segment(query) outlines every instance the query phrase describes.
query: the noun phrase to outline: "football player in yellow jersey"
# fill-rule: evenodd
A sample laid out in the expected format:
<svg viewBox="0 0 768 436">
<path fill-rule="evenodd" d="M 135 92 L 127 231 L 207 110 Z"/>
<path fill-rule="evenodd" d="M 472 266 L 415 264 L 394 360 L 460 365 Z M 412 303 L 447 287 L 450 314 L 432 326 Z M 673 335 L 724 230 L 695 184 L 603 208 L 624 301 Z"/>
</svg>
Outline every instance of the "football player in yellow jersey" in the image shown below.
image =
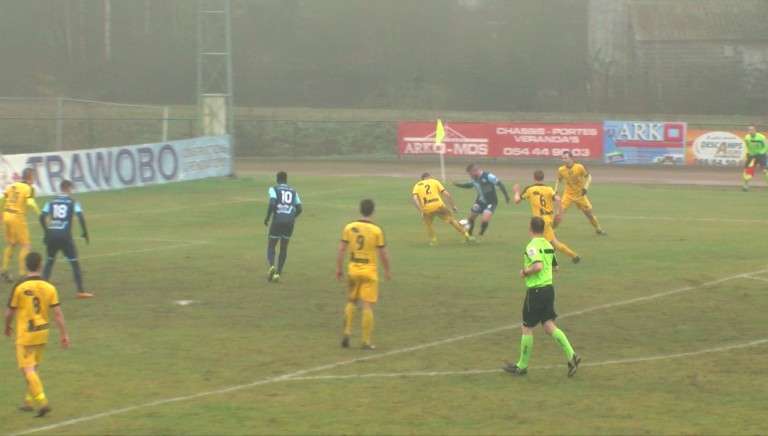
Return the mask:
<svg viewBox="0 0 768 436">
<path fill-rule="evenodd" d="M 34 189 L 32 185 L 35 179 L 35 171 L 31 168 L 25 168 L 22 173 L 22 180 L 11 184 L 5 189 L 2 203 L 4 232 L 6 242 L 6 246 L 3 252 L 2 270 L 0 276 L 10 282 L 9 269 L 10 260 L 16 247 L 20 247 L 19 252 L 18 267 L 19 277 L 23 277 L 26 273 L 24 261 L 26 255 L 30 249 L 29 231 L 26 220 L 27 206 L 32 208 L 37 218 L 40 214 L 40 210 L 34 198 Z"/>
<path fill-rule="evenodd" d="M 16 345 L 18 365 L 27 381 L 28 387 L 25 403 L 21 408 L 22 411 L 34 411 L 34 403 L 38 404 L 37 417 L 42 417 L 51 410 L 42 386 L 37 370 L 41 362 L 45 345 L 48 341 L 51 315 L 53 316 L 60 331 L 60 343 L 62 348 L 66 348 L 69 342 L 63 313 L 59 305 L 59 298 L 55 287 L 40 277 L 42 257 L 38 252 L 31 252 L 24 258 L 28 272 L 27 277 L 19 282 L 14 288 L 10 297 L 5 316 L 5 335 L 10 337 L 13 332 L 12 321 L 16 317 Z"/>
<path fill-rule="evenodd" d="M 556 193 L 560 182 L 564 182 L 564 188 L 562 201 L 564 210 L 568 209 L 572 203 L 576 204 L 594 227 L 597 235 L 606 236 L 597 218 L 592 211 L 592 206 L 586 195 L 591 181 L 591 175 L 582 164 L 575 163 L 572 159 L 571 152 L 566 150 L 562 153 L 563 166 L 559 167 L 557 181 L 555 185 Z"/>
<path fill-rule="evenodd" d="M 391 280 L 391 269 L 384 236 L 383 229 L 371 221 L 375 206 L 373 200 L 365 199 L 360 202 L 361 218 L 346 225 L 343 232 L 336 259 L 336 276 L 341 282 L 344 278 L 343 265 L 345 254 L 349 248 L 349 256 L 347 270 L 347 281 L 348 287 L 347 296 L 348 302 L 345 307 L 344 315 L 344 330 L 341 345 L 345 348 L 349 347 L 349 341 L 358 300 L 362 302 L 363 309 L 362 322 L 362 349 L 370 350 L 375 348 L 371 341 L 374 317 L 373 312 L 373 305 L 378 301 L 378 285 L 379 279 L 377 263 L 377 251 L 384 268 L 386 280 Z"/>
<path fill-rule="evenodd" d="M 451 195 L 445 188 L 440 181 L 433 179 L 429 173 L 426 172 L 422 174 L 421 179 L 414 187 L 412 191 L 412 200 L 419 211 L 422 219 L 425 223 L 428 235 L 430 239 L 430 245 L 437 245 L 437 241 L 432 224 L 435 216 L 439 217 L 443 222 L 450 224 L 461 234 L 463 235 L 466 241 L 474 241 L 474 237 L 471 236 L 451 214 L 443 201 L 442 197 L 445 197 L 454 212 L 459 211 Z"/>
<path fill-rule="evenodd" d="M 514 185 L 514 200 L 515 204 L 519 204 L 523 199 L 529 200 L 531 207 L 532 215 L 536 217 L 541 217 L 545 223 L 543 237 L 552 244 L 555 249 L 564 253 L 571 257 L 573 263 L 580 263 L 581 257 L 567 246 L 557 240 L 554 231 L 554 227 L 562 220 L 563 208 L 560 198 L 552 187 L 543 184 L 544 178 L 544 174 L 543 170 L 535 170 L 533 174 L 534 178 L 534 184 L 527 187 L 521 193 L 519 184 Z M 555 215 L 555 205 L 557 208 L 557 215 Z"/>
</svg>

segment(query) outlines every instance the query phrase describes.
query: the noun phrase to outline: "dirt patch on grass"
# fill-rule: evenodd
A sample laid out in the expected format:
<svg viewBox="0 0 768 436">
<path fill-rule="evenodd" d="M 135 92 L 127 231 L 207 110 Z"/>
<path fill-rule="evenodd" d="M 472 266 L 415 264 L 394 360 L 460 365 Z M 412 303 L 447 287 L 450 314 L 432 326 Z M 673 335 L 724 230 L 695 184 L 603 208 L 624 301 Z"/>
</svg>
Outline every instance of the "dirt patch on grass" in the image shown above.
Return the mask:
<svg viewBox="0 0 768 436">
<path fill-rule="evenodd" d="M 438 159 L 381 157 L 376 158 L 302 159 L 268 158 L 243 158 L 235 160 L 235 172 L 240 175 L 273 174 L 281 170 L 292 173 L 320 175 L 355 176 L 378 176 L 405 177 L 418 180 L 423 172 L 430 172 L 434 177 L 441 178 L 441 169 Z M 595 183 L 679 184 L 704 185 L 741 186 L 741 167 L 696 167 L 665 165 L 610 165 L 598 162 L 583 162 L 592 174 Z M 535 169 L 544 169 L 547 180 L 553 181 L 557 169 L 561 164 L 560 160 L 482 160 L 475 161 L 481 168 L 492 172 L 508 184 L 516 182 L 524 183 L 532 179 L 532 174 Z M 466 176 L 465 167 L 473 161 L 463 160 L 453 160 L 445 163 L 446 178 L 464 180 Z"/>
</svg>

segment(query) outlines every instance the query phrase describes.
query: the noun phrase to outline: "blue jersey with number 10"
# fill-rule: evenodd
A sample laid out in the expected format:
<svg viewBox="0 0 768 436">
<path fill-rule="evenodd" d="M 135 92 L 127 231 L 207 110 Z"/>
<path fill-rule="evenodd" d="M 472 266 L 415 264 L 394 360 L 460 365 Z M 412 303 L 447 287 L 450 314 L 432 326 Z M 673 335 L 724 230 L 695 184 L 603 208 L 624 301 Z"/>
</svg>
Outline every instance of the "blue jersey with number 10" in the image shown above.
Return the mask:
<svg viewBox="0 0 768 436">
<path fill-rule="evenodd" d="M 72 222 L 74 215 L 82 215 L 82 209 L 79 203 L 68 196 L 60 195 L 46 203 L 42 211 L 42 216 L 50 216 L 50 221 L 48 225 L 49 236 L 57 237 L 71 237 Z"/>
<path fill-rule="evenodd" d="M 297 206 L 300 207 L 301 203 L 298 193 L 287 185 L 285 184 L 280 184 L 269 188 L 269 193 L 270 203 L 274 205 L 274 222 L 294 222 L 297 212 Z"/>
</svg>

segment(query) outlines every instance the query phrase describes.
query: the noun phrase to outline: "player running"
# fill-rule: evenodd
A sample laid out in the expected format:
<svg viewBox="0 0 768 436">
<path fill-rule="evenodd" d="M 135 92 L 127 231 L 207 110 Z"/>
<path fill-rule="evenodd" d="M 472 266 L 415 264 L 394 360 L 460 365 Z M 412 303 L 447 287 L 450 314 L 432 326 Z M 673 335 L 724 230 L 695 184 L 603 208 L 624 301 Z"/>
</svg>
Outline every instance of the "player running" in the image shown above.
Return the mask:
<svg viewBox="0 0 768 436">
<path fill-rule="evenodd" d="M 276 174 L 277 185 L 269 188 L 269 205 L 264 225 L 269 227 L 267 255 L 269 265 L 268 274 L 268 281 L 277 283 L 280 279 L 287 257 L 288 246 L 294 229 L 295 220 L 302 212 L 301 202 L 298 193 L 287 185 L 287 172 L 281 171 Z M 277 267 L 275 263 L 276 245 L 280 240 L 280 252 Z M 270 217 L 274 216 L 270 226 Z"/>
<path fill-rule="evenodd" d="M 474 163 L 467 166 L 466 170 L 471 178 L 470 182 L 464 183 L 453 182 L 454 186 L 466 189 L 476 188 L 477 196 L 468 217 L 469 225 L 468 234 L 472 235 L 474 230 L 475 220 L 477 216 L 482 214 L 482 221 L 479 236 L 482 237 L 487 229 L 490 219 L 498 204 L 498 197 L 496 191 L 496 185 L 500 188 L 508 204 L 511 200 L 504 184 L 493 174 L 486 171 L 481 171 Z"/>
<path fill-rule="evenodd" d="M 458 210 L 451 195 L 444 187 L 440 181 L 433 179 L 429 173 L 426 172 L 422 174 L 421 179 L 414 187 L 412 191 L 412 201 L 416 206 L 420 213 L 421 217 L 425 224 L 430 241 L 430 245 L 437 245 L 437 241 L 432 224 L 435 216 L 439 217 L 443 222 L 450 224 L 460 233 L 463 235 L 466 241 L 475 240 L 453 217 L 443 201 L 442 197 L 445 197 L 454 212 Z"/>
<path fill-rule="evenodd" d="M 608 235 L 602 229 L 597 217 L 593 213 L 591 204 L 587 196 L 588 189 L 592 179 L 591 175 L 582 164 L 576 163 L 572 160 L 571 152 L 566 150 L 562 153 L 563 166 L 559 167 L 557 179 L 554 190 L 557 192 L 559 183 L 564 182 L 564 187 L 562 201 L 563 209 L 567 210 L 573 202 L 581 210 L 595 229 L 597 235 L 602 236 Z"/>
</svg>

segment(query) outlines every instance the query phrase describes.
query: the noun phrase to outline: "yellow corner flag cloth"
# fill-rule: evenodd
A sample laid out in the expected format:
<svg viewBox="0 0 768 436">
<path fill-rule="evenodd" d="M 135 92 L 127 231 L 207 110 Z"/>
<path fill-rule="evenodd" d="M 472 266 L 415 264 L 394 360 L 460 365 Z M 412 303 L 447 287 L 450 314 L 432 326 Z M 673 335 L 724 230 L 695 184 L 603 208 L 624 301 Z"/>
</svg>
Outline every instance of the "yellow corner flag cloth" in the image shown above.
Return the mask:
<svg viewBox="0 0 768 436">
<path fill-rule="evenodd" d="M 442 122 L 439 118 L 437 121 L 435 136 L 435 144 L 441 144 L 444 137 L 445 137 L 445 133 Z"/>
</svg>

